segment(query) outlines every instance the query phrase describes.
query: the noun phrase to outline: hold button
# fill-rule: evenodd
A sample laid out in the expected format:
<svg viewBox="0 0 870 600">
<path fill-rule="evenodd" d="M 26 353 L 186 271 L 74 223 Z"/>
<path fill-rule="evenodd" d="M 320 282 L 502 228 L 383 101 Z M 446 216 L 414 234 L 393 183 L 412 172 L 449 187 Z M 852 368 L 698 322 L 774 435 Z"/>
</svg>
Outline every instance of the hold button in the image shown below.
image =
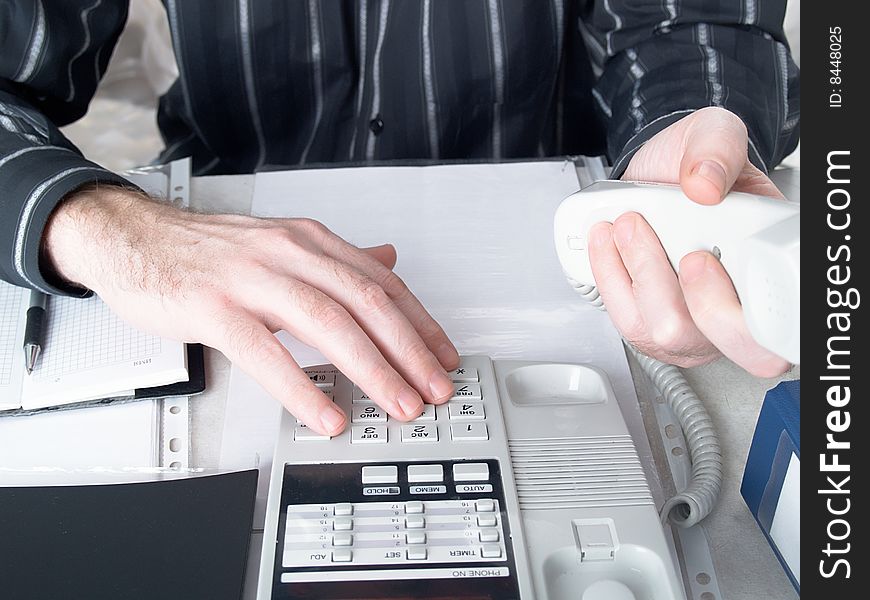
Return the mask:
<svg viewBox="0 0 870 600">
<path fill-rule="evenodd" d="M 364 485 L 371 484 L 386 484 L 397 483 L 398 479 L 398 467 L 391 465 L 386 465 L 382 466 L 362 466 L 362 482 Z"/>
</svg>

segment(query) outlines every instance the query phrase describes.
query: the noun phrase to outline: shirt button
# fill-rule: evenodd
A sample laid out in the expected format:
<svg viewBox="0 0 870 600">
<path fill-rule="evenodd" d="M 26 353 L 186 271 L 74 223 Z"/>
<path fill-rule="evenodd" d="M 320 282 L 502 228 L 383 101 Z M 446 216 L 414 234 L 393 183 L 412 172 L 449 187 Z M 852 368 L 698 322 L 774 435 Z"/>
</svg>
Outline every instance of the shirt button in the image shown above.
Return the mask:
<svg viewBox="0 0 870 600">
<path fill-rule="evenodd" d="M 379 135 L 383 131 L 384 127 L 384 123 L 380 115 L 378 114 L 370 121 L 369 126 L 370 130 L 376 135 Z"/>
</svg>

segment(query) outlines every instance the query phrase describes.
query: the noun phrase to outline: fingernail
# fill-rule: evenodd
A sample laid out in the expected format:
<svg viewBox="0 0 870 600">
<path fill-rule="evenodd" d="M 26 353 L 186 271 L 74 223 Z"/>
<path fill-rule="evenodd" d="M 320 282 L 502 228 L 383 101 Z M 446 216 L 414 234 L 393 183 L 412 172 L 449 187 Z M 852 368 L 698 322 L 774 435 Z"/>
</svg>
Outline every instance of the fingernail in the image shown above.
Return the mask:
<svg viewBox="0 0 870 600">
<path fill-rule="evenodd" d="M 608 243 L 612 236 L 611 232 L 612 228 L 612 224 L 603 222 L 597 224 L 592 227 L 589 233 L 590 237 L 590 244 L 595 247 L 601 247 Z"/>
<path fill-rule="evenodd" d="M 705 160 L 696 167 L 695 174 L 699 175 L 714 184 L 721 195 L 726 190 L 726 174 L 721 165 L 713 161 Z"/>
<path fill-rule="evenodd" d="M 459 361 L 459 354 L 453 345 L 449 343 L 444 343 L 437 350 L 436 355 L 441 365 L 446 368 L 456 365 Z"/>
<path fill-rule="evenodd" d="M 679 276 L 682 281 L 686 283 L 691 283 L 700 278 L 706 269 L 707 258 L 705 254 L 699 252 L 687 255 L 683 259 L 680 264 Z"/>
<path fill-rule="evenodd" d="M 327 432 L 334 433 L 340 432 L 344 427 L 346 418 L 343 412 L 337 407 L 333 405 L 326 408 L 321 412 L 320 417 L 321 424 Z"/>
<path fill-rule="evenodd" d="M 398 398 L 398 402 L 405 415 L 409 418 L 415 418 L 421 414 L 423 407 L 423 403 L 418 394 L 409 388 L 404 388 L 399 393 Z"/>
<path fill-rule="evenodd" d="M 452 397 L 455 388 L 453 383 L 444 371 L 437 371 L 430 377 L 430 390 L 435 400 L 440 400 L 446 398 Z"/>
<path fill-rule="evenodd" d="M 623 247 L 627 247 L 630 243 L 633 237 L 636 227 L 636 217 L 631 214 L 627 214 L 618 218 L 613 225 L 613 237 L 618 246 Z"/>
</svg>

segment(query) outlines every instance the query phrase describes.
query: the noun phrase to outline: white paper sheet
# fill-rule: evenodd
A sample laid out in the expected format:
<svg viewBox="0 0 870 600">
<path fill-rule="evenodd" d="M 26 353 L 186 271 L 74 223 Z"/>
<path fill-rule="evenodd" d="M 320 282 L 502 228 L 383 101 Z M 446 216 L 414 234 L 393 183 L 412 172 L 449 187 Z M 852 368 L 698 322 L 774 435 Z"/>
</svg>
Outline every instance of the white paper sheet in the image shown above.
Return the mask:
<svg viewBox="0 0 870 600">
<path fill-rule="evenodd" d="M 552 218 L 560 201 L 580 187 L 574 165 L 560 161 L 523 163 L 442 165 L 425 167 L 369 167 L 262 173 L 256 176 L 252 213 L 259 216 L 302 216 L 315 218 L 352 243 L 364 247 L 390 241 L 398 251 L 396 271 L 444 328 L 462 354 L 488 354 L 495 358 L 592 363 L 608 373 L 620 402 L 636 406 L 636 397 L 620 338 L 605 313 L 588 307 L 566 282 L 554 250 Z M 221 468 L 260 466 L 262 482 L 267 482 L 280 409 L 252 380 L 234 368 L 230 385 L 221 455 Z M 324 363 L 323 357 L 286 335 L 286 345 L 303 366 Z"/>
<path fill-rule="evenodd" d="M 149 467 L 157 466 L 158 414 L 157 403 L 153 401 L 141 401 L 124 404 L 110 405 L 24 416 L 0 418 L 0 483 L 3 483 L 4 475 L 2 469 L 28 469 L 32 468 L 75 469 Z"/>
<path fill-rule="evenodd" d="M 770 528 L 770 536 L 798 583 L 800 582 L 800 459 L 792 453 L 788 466 Z"/>
</svg>

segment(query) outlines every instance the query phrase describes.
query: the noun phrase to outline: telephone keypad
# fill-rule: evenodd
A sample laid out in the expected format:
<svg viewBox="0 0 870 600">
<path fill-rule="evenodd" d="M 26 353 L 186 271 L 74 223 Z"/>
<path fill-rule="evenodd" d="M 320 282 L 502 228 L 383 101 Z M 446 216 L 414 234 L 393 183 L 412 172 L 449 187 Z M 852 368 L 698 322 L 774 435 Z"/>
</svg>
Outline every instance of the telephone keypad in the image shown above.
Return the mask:
<svg viewBox="0 0 870 600">
<path fill-rule="evenodd" d="M 343 381 L 347 381 L 341 373 L 329 367 L 318 367 L 306 371 L 312 381 L 344 410 L 349 412 L 351 424 L 349 439 L 342 433 L 337 439 L 354 444 L 421 443 L 448 441 L 460 443 L 488 441 L 490 437 L 486 419 L 486 396 L 482 388 L 478 368 L 462 366 L 448 373 L 454 382 L 455 390 L 453 397 L 443 405 L 424 404 L 423 413 L 408 423 L 397 423 L 361 389 L 352 383 L 348 386 L 338 385 Z M 293 440 L 302 442 L 331 440 L 330 437 L 313 432 L 297 419 L 297 427 Z M 439 430 L 442 422 L 445 431 Z"/>
</svg>

